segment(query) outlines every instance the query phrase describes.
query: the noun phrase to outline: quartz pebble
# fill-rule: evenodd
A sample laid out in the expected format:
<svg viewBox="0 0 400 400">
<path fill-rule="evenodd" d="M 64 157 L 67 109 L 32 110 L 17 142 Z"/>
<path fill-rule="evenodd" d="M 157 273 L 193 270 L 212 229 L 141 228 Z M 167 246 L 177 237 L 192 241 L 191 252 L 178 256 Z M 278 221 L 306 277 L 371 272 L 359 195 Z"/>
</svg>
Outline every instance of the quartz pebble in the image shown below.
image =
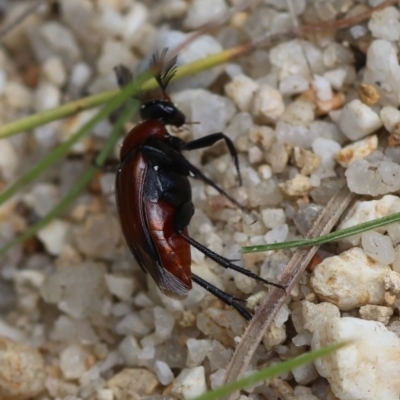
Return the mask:
<svg viewBox="0 0 400 400">
<path fill-rule="evenodd" d="M 390 41 L 396 41 L 400 39 L 400 13 L 398 9 L 394 7 L 387 7 L 382 10 L 377 11 L 373 13 L 368 23 L 368 27 L 372 34 L 375 38 L 384 39 Z"/>
<path fill-rule="evenodd" d="M 379 81 L 379 89 L 380 99 L 379 103 L 385 106 L 391 106 L 398 107 L 400 103 L 400 99 L 398 95 L 400 88 L 400 68 L 397 56 L 397 49 L 389 41 L 378 39 L 372 42 L 367 51 L 367 62 L 364 77 L 364 82 L 373 84 Z M 386 62 L 382 63 L 383 58 Z"/>
<path fill-rule="evenodd" d="M 267 208 L 262 210 L 261 214 L 262 216 L 262 220 L 264 224 L 268 229 L 272 229 L 277 227 L 285 223 L 286 219 L 286 216 L 283 209 L 276 208 Z"/>
<path fill-rule="evenodd" d="M 390 237 L 381 234 L 381 233 L 372 231 L 368 232 L 363 232 L 361 242 L 362 246 L 366 255 L 372 258 L 379 263 L 389 265 L 394 261 L 395 255 L 393 245 Z"/>
<path fill-rule="evenodd" d="M 297 174 L 294 178 L 285 182 L 286 183 L 278 184 L 281 189 L 287 196 L 292 197 L 304 196 L 308 195 L 313 188 L 312 184 L 310 182 L 310 178 L 300 174 Z"/>
<path fill-rule="evenodd" d="M 65 69 L 60 58 L 56 57 L 52 57 L 45 62 L 43 66 L 43 71 L 48 80 L 55 85 L 59 87 L 66 83 L 67 77 Z"/>
<path fill-rule="evenodd" d="M 44 360 L 41 354 L 35 349 L 20 343 L 17 343 L 7 338 L 0 336 L 0 397 L 5 400 L 10 399 L 27 400 L 35 396 L 44 390 L 46 375 Z"/>
<path fill-rule="evenodd" d="M 108 214 L 99 214 L 97 215 L 89 215 L 84 224 L 75 231 L 74 239 L 79 250 L 88 257 L 111 259 L 114 253 L 121 236 L 120 226 L 116 218 Z"/>
<path fill-rule="evenodd" d="M 386 325 L 389 323 L 390 318 L 393 314 L 393 308 L 389 307 L 373 305 L 367 305 L 360 307 L 360 310 L 359 310 L 361 318 L 365 320 L 371 320 L 380 322 Z"/>
<path fill-rule="evenodd" d="M 249 111 L 254 94 L 259 86 L 255 81 L 245 75 L 236 75 L 232 80 L 232 81 L 225 86 L 225 92 L 227 95 L 235 104 L 241 111 Z"/>
<path fill-rule="evenodd" d="M 295 74 L 286 77 L 279 82 L 279 91 L 285 96 L 290 96 L 304 92 L 309 88 L 309 84 L 308 80 L 301 75 Z"/>
<path fill-rule="evenodd" d="M 153 394 L 159 384 L 155 374 L 145 369 L 137 368 L 133 369 L 125 368 L 107 381 L 107 387 L 113 392 L 114 400 L 136 399 Z"/>
<path fill-rule="evenodd" d="M 170 368 L 165 362 L 158 360 L 156 360 L 154 369 L 156 374 L 159 381 L 162 385 L 168 385 L 173 381 L 174 377 L 173 373 Z"/>
<path fill-rule="evenodd" d="M 183 369 L 176 379 L 173 385 L 171 390 L 171 394 L 177 398 L 182 400 L 186 400 L 195 398 L 205 393 L 207 389 L 204 367 L 200 365 L 199 367 L 189 368 Z"/>
<path fill-rule="evenodd" d="M 206 340 L 188 339 L 186 345 L 188 348 L 188 356 L 186 364 L 189 367 L 193 367 L 197 366 L 202 363 L 211 347 L 211 340 Z"/>
<path fill-rule="evenodd" d="M 71 345 L 62 351 L 60 355 L 60 368 L 64 376 L 67 380 L 74 379 L 79 379 L 84 373 L 87 369 L 86 362 L 87 353 L 81 346 L 77 345 Z"/>
<path fill-rule="evenodd" d="M 328 321 L 334 318 L 340 317 L 340 313 L 339 308 L 335 305 L 328 302 L 324 302 L 317 304 L 312 303 L 306 300 L 301 302 L 302 307 L 301 309 L 304 326 L 304 329 L 313 332 L 323 325 Z"/>
<path fill-rule="evenodd" d="M 19 165 L 19 158 L 18 154 L 16 150 L 9 139 L 5 138 L 0 139 L 0 173 L 3 178 L 8 181 L 14 178 L 18 169 Z"/>
<path fill-rule="evenodd" d="M 64 246 L 67 242 L 68 237 L 70 229 L 70 224 L 66 222 L 59 219 L 54 219 L 46 226 L 39 231 L 38 234 L 39 239 L 41 240 L 49 253 L 53 255 L 57 255 L 60 254 Z"/>
<path fill-rule="evenodd" d="M 387 330 L 383 324 L 373 321 L 364 321 L 356 318 L 347 317 L 331 319 L 314 332 L 312 348 L 317 349 L 332 343 L 350 340 L 356 340 L 353 344 L 337 351 L 324 358 L 315 361 L 315 365 L 320 375 L 327 378 L 336 397 L 340 399 L 358 400 L 363 399 L 374 399 L 397 400 L 400 394 L 400 389 L 397 383 L 397 372 L 400 367 L 400 338 L 395 334 Z M 360 369 L 360 364 L 367 367 Z"/>
<path fill-rule="evenodd" d="M 398 164 L 388 161 L 369 162 L 368 160 L 358 160 L 352 163 L 345 173 L 350 191 L 357 194 L 362 194 L 376 196 L 395 192 L 400 190 L 400 167 Z"/>
<path fill-rule="evenodd" d="M 378 200 L 362 201 L 356 201 L 351 207 L 337 229 L 339 230 L 344 229 L 366 222 L 383 217 L 397 211 L 400 207 L 400 200 L 397 196 L 387 195 Z M 341 240 L 341 244 L 345 247 L 358 246 L 361 241 L 361 235 L 355 235 Z M 376 232 L 385 233 L 388 227 L 376 228 Z"/>
<path fill-rule="evenodd" d="M 255 93 L 252 108 L 252 114 L 258 119 L 262 122 L 266 123 L 270 122 L 274 122 L 284 113 L 285 107 L 281 93 L 279 91 L 268 85 L 261 85 Z"/>
<path fill-rule="evenodd" d="M 58 305 L 59 309 L 76 318 L 81 319 L 87 316 L 93 317 L 100 314 L 102 305 L 101 301 L 105 293 L 106 289 L 104 281 L 105 268 L 102 264 L 89 262 L 63 268 L 59 268 L 52 274 L 48 278 L 46 282 L 41 289 L 41 294 L 44 300 L 49 303 Z"/>
<path fill-rule="evenodd" d="M 187 12 L 187 16 L 184 22 L 185 27 L 188 29 L 195 29 L 204 24 L 210 21 L 210 18 L 215 15 L 215 16 L 224 15 L 228 11 L 228 7 L 225 0 L 195 0 L 191 2 Z M 208 11 L 212 8 L 212 14 Z"/>
<path fill-rule="evenodd" d="M 128 277 L 112 275 L 113 274 L 106 274 L 105 277 L 105 281 L 108 288 L 110 292 L 117 297 L 122 300 L 127 300 L 131 298 L 134 288 L 134 282 L 132 278 Z"/>
<path fill-rule="evenodd" d="M 378 139 L 376 135 L 373 135 L 358 141 L 346 146 L 339 150 L 336 156 L 337 161 L 342 167 L 347 168 L 354 162 L 361 159 L 364 159 L 374 152 L 378 146 Z"/>
<path fill-rule="evenodd" d="M 341 131 L 352 141 L 358 140 L 374 132 L 382 126 L 382 122 L 377 114 L 368 106 L 364 104 L 359 100 L 356 99 L 346 104 L 341 113 L 339 124 Z"/>
<path fill-rule="evenodd" d="M 353 248 L 344 252 L 338 256 L 328 257 L 315 267 L 311 280 L 311 284 L 315 292 L 320 298 L 334 303 L 342 310 L 349 310 L 367 304 L 383 304 L 385 291 L 384 284 L 385 277 L 390 270 L 388 266 L 376 262 L 367 256 L 361 248 Z"/>
<path fill-rule="evenodd" d="M 397 108 L 390 106 L 386 106 L 381 109 L 380 113 L 380 117 L 386 130 L 390 133 L 396 128 L 400 122 L 400 112 Z"/>
</svg>

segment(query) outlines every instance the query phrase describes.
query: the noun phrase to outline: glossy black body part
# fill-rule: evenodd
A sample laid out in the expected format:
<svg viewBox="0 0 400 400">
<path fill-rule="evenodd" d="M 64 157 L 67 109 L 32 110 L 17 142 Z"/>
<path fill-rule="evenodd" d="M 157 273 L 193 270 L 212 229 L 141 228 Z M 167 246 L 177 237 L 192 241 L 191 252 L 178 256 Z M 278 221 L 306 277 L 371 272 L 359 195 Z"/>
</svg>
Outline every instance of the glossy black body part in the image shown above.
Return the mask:
<svg viewBox="0 0 400 400">
<path fill-rule="evenodd" d="M 165 91 L 176 70 L 176 58 L 162 65 L 155 77 L 162 91 L 162 99 L 148 101 L 141 107 L 140 112 L 143 121 L 134 127 L 125 138 L 121 150 L 121 162 L 116 178 L 116 199 L 122 230 L 128 246 L 141 268 L 150 274 L 162 292 L 171 297 L 180 299 L 185 298 L 194 281 L 227 304 L 233 307 L 247 320 L 251 319 L 251 313 L 241 304 L 241 301 L 225 293 L 191 272 L 191 261 L 190 246 L 193 246 L 220 265 L 262 282 L 284 289 L 281 285 L 269 282 L 248 270 L 234 264 L 229 260 L 215 253 L 190 237 L 187 228 L 194 213 L 189 177 L 199 179 L 211 186 L 237 206 L 243 208 L 238 202 L 187 160 L 181 152 L 208 147 L 220 140 L 224 140 L 233 159 L 241 182 L 237 152 L 232 142 L 227 136 L 220 132 L 192 141 L 186 142 L 169 134 L 165 125 L 182 126 L 185 122 L 185 117 L 171 101 Z M 122 87 L 132 79 L 132 75 L 126 67 L 120 66 L 116 68 L 118 82 Z M 166 49 L 159 58 L 157 54 L 152 57 L 150 68 L 162 64 L 166 56 Z"/>
</svg>

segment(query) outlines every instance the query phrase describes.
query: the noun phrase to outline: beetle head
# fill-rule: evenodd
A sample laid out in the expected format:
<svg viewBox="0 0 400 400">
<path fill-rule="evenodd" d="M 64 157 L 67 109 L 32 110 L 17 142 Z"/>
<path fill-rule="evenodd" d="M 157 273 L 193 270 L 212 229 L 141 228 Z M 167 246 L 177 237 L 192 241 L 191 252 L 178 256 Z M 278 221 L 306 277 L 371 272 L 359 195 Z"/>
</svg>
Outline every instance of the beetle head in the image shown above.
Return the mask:
<svg viewBox="0 0 400 400">
<path fill-rule="evenodd" d="M 172 125 L 178 127 L 182 126 L 185 122 L 185 117 L 183 113 L 170 101 L 166 100 L 152 100 L 142 105 L 140 111 L 141 118 L 144 120 L 150 120 L 155 119 L 160 121 L 166 125 Z"/>
</svg>

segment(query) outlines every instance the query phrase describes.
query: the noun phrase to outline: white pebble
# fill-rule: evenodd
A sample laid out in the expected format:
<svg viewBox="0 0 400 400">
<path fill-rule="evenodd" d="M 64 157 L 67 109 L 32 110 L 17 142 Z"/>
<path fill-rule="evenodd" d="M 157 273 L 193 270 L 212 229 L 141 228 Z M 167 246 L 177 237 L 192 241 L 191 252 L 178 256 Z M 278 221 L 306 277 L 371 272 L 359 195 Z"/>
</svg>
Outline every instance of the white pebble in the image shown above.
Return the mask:
<svg viewBox="0 0 400 400">
<path fill-rule="evenodd" d="M 387 195 L 378 200 L 362 201 L 356 201 L 348 211 L 345 217 L 339 225 L 338 230 L 344 229 L 366 222 L 383 217 L 397 211 L 400 207 L 400 200 L 397 196 Z M 355 235 L 340 241 L 345 247 L 358 246 L 361 241 L 361 235 Z M 387 231 L 387 227 L 383 227 L 375 230 L 378 232 L 383 233 Z"/>
<path fill-rule="evenodd" d="M 45 111 L 56 107 L 60 104 L 61 98 L 61 94 L 59 88 L 49 82 L 44 81 L 36 88 L 34 95 L 34 102 L 33 104 L 36 111 Z"/>
<path fill-rule="evenodd" d="M 390 318 L 393 314 L 394 311 L 392 307 L 379 306 L 375 305 L 367 305 L 360 307 L 359 311 L 360 315 L 361 318 L 365 320 L 371 320 L 380 322 L 386 325 L 389 323 Z"/>
<path fill-rule="evenodd" d="M 308 364 L 293 368 L 292 372 L 294 378 L 296 382 L 302 385 L 306 385 L 314 380 L 319 376 L 317 371 L 313 363 Z"/>
<path fill-rule="evenodd" d="M 137 34 L 139 30 L 147 20 L 149 12 L 148 8 L 143 4 L 137 2 L 132 4 L 129 11 L 124 19 L 124 23 L 122 26 L 123 37 L 125 42 L 131 45 L 135 43 Z"/>
<path fill-rule="evenodd" d="M 372 135 L 366 138 L 350 144 L 340 149 L 336 155 L 336 158 L 338 162 L 342 167 L 347 168 L 354 162 L 357 160 L 364 159 L 374 152 L 378 146 L 378 139 L 376 135 Z"/>
<path fill-rule="evenodd" d="M 74 65 L 72 69 L 71 74 L 70 80 L 71 84 L 78 88 L 81 88 L 88 82 L 92 72 L 90 68 L 87 64 L 83 62 L 79 62 Z"/>
<path fill-rule="evenodd" d="M 340 312 L 339 308 L 335 305 L 331 303 L 327 302 L 323 302 L 316 304 L 305 300 L 301 302 L 302 307 L 301 309 L 303 321 L 305 332 L 313 332 L 328 321 L 333 318 L 340 317 Z"/>
<path fill-rule="evenodd" d="M 322 76 L 329 81 L 332 87 L 336 90 L 341 90 L 345 81 L 346 75 L 347 77 L 347 73 L 346 69 L 342 68 L 338 68 L 325 72 Z"/>
<path fill-rule="evenodd" d="M 171 389 L 171 394 L 179 399 L 183 400 L 187 400 L 195 398 L 205 393 L 207 389 L 204 367 L 200 365 L 199 367 L 183 369 L 176 379 Z"/>
<path fill-rule="evenodd" d="M 383 264 L 390 265 L 394 260 L 395 256 L 392 242 L 390 237 L 386 236 L 374 231 L 368 232 L 363 232 L 361 242 L 365 253 L 376 261 Z"/>
<path fill-rule="evenodd" d="M 34 97 L 31 91 L 25 86 L 20 83 L 11 81 L 6 83 L 4 90 L 4 97 L 7 104 L 14 108 L 21 109 L 26 109 L 31 107 L 33 103 Z"/>
<path fill-rule="evenodd" d="M 17 343 L 7 338 L 0 336 L 0 399 L 14 399 L 27 400 L 33 398 L 45 389 L 46 372 L 43 358 L 39 351 L 23 344 Z"/>
<path fill-rule="evenodd" d="M 306 331 L 301 333 L 300 333 L 293 337 L 292 340 L 293 344 L 297 347 L 306 346 L 310 346 L 311 344 L 312 334 L 310 331 Z M 340 315 L 339 310 L 338 311 L 338 315 Z"/>
<path fill-rule="evenodd" d="M 291 96 L 297 94 L 303 93 L 308 89 L 309 85 L 308 80 L 301 75 L 295 74 L 286 77 L 280 81 L 279 86 L 279 91 L 285 96 Z"/>
<path fill-rule="evenodd" d="M 59 200 L 58 186 L 48 183 L 38 183 L 32 188 L 31 192 L 24 196 L 24 203 L 33 209 L 39 216 L 43 217 L 53 209 L 56 205 Z"/>
<path fill-rule="evenodd" d="M 398 94 L 400 90 L 400 69 L 399 62 L 397 58 L 397 48 L 389 41 L 379 39 L 373 41 L 370 45 L 367 52 L 367 63 L 364 75 L 364 83 L 375 84 L 379 82 L 378 90 L 380 95 L 380 104 L 398 107 L 400 103 L 400 98 Z M 385 63 L 381 61 L 385 59 Z"/>
<path fill-rule="evenodd" d="M 390 133 L 393 131 L 400 122 L 400 110 L 394 107 L 390 106 L 386 106 L 381 109 L 380 113 L 380 117 L 386 130 Z"/>
<path fill-rule="evenodd" d="M 281 93 L 279 91 L 268 85 L 264 84 L 259 87 L 254 96 L 254 99 L 252 107 L 252 114 L 263 122 L 274 122 L 285 112 L 285 107 Z"/>
<path fill-rule="evenodd" d="M 388 266 L 376 262 L 366 255 L 362 249 L 358 248 L 353 248 L 342 253 L 338 256 L 329 257 L 325 259 L 319 264 L 315 268 L 310 282 L 315 292 L 321 299 L 325 299 L 335 303 L 342 310 L 350 310 L 366 304 L 383 304 L 385 291 L 384 284 L 385 277 L 390 270 Z"/>
<path fill-rule="evenodd" d="M 280 120 L 288 123 L 292 125 L 299 125 L 308 126 L 314 121 L 315 117 L 315 106 L 312 102 L 299 100 L 297 100 L 292 102 L 286 107 L 285 111 L 281 117 Z"/>
<path fill-rule="evenodd" d="M 254 94 L 259 87 L 259 84 L 252 79 L 245 75 L 241 74 L 234 77 L 225 87 L 225 91 L 226 95 L 230 98 L 241 111 L 249 111 L 250 109 Z"/>
<path fill-rule="evenodd" d="M 62 351 L 60 355 L 60 368 L 62 372 L 65 379 L 79 379 L 87 369 L 86 365 L 86 361 L 87 353 L 81 346 L 75 344 L 71 345 Z"/>
<path fill-rule="evenodd" d="M 57 305 L 60 309 L 75 318 L 81 320 L 88 316 L 92 318 L 99 318 L 101 311 L 102 301 L 105 297 L 106 291 L 104 280 L 105 268 L 103 264 L 86 262 L 87 263 L 74 264 L 67 268 L 60 268 L 51 274 L 41 289 L 41 295 L 46 302 Z"/>
<path fill-rule="evenodd" d="M 62 220 L 58 219 L 55 219 L 52 221 L 38 232 L 38 237 L 43 243 L 47 251 L 52 255 L 56 255 L 60 254 L 64 246 L 67 242 L 70 229 L 70 224 Z"/>
<path fill-rule="evenodd" d="M 382 126 L 382 122 L 377 114 L 368 106 L 364 104 L 356 98 L 346 105 L 343 109 L 340 117 L 339 126 L 343 133 L 351 140 L 358 140 L 369 134 L 374 132 Z"/>
<path fill-rule="evenodd" d="M 253 146 L 248 149 L 248 155 L 250 164 L 255 164 L 259 163 L 264 160 L 264 155 L 262 151 L 257 146 Z"/>
<path fill-rule="evenodd" d="M 400 39 L 400 13 L 398 9 L 394 7 L 385 7 L 384 9 L 377 11 L 372 14 L 368 24 L 368 27 L 374 37 L 391 41 L 396 41 Z"/>
<path fill-rule="evenodd" d="M 215 132 L 225 131 L 226 125 L 232 118 L 236 111 L 234 104 L 228 98 L 214 94 L 202 89 L 188 89 L 180 92 L 173 96 L 173 101 L 178 105 L 180 109 L 187 117 L 191 121 L 201 121 L 200 124 L 193 125 L 191 129 L 194 137 L 196 139 Z M 210 115 L 214 116 L 210 119 Z"/>
<path fill-rule="evenodd" d="M 266 208 L 266 209 L 261 210 L 262 220 L 265 226 L 269 229 L 273 229 L 278 227 L 286 222 L 286 217 L 285 213 L 283 209 L 275 208 Z"/>
<path fill-rule="evenodd" d="M 20 161 L 20 158 L 13 145 L 9 139 L 5 138 L 0 139 L 0 173 L 3 178 L 7 181 L 14 179 L 18 170 L 19 165 Z"/>
<path fill-rule="evenodd" d="M 261 179 L 266 180 L 272 177 L 272 170 L 270 166 L 266 164 L 262 164 L 264 165 L 260 165 L 257 171 Z"/>
<path fill-rule="evenodd" d="M 174 377 L 173 373 L 170 368 L 165 362 L 158 360 L 155 361 L 154 372 L 155 372 L 160 383 L 165 386 L 169 385 L 169 384 L 173 381 Z"/>
<path fill-rule="evenodd" d="M 131 334 L 135 336 L 139 336 L 140 337 L 146 335 L 151 331 L 151 327 L 147 325 L 137 312 L 133 312 L 126 316 L 121 320 L 118 323 L 115 328 L 115 331 L 119 334 L 123 335 L 127 335 Z"/>
<path fill-rule="evenodd" d="M 396 163 L 386 161 L 370 162 L 366 160 L 357 160 L 346 170 L 345 175 L 347 179 L 347 183 L 350 190 L 354 193 L 375 196 L 397 192 L 400 188 L 400 166 Z"/>
<path fill-rule="evenodd" d="M 122 64 L 127 66 L 131 68 L 134 61 L 133 56 L 129 48 L 119 41 L 107 39 L 103 44 L 100 56 L 97 63 L 97 67 L 100 74 L 106 74 L 111 73 L 116 65 Z"/>
<path fill-rule="evenodd" d="M 105 280 L 106 284 L 110 292 L 117 297 L 122 300 L 128 300 L 131 298 L 134 288 L 134 283 L 132 278 L 123 276 L 118 276 L 110 274 L 105 274 Z"/>
<path fill-rule="evenodd" d="M 140 349 L 140 347 L 136 339 L 132 335 L 127 335 L 120 343 L 118 347 L 119 353 L 124 361 L 125 365 L 130 366 L 138 366 L 138 356 Z"/>
<path fill-rule="evenodd" d="M 226 375 L 226 369 L 222 368 L 220 369 L 219 369 L 212 374 L 210 376 L 210 381 L 211 389 L 215 389 L 221 387 L 224 383 L 224 382 Z"/>
<path fill-rule="evenodd" d="M 80 48 L 75 38 L 69 29 L 57 22 L 50 21 L 41 25 L 41 35 L 44 40 L 49 47 L 57 54 L 63 57 L 64 61 L 71 63 L 77 61 L 80 57 L 81 53 Z"/>
<path fill-rule="evenodd" d="M 228 7 L 225 0 L 193 0 L 190 4 L 187 12 L 187 16 L 184 23 L 185 28 L 190 29 L 195 29 L 208 22 L 213 18 L 224 15 L 228 11 Z"/>
<path fill-rule="evenodd" d="M 329 80 L 322 76 L 315 74 L 314 76 L 313 83 L 313 87 L 316 93 L 318 99 L 323 102 L 328 101 L 332 99 L 332 89 Z"/>
<path fill-rule="evenodd" d="M 214 37 L 210 35 L 202 35 L 187 45 L 185 47 L 180 53 L 178 59 L 178 65 L 185 65 L 213 54 L 221 52 L 223 48 L 220 42 Z M 215 80 L 224 70 L 223 66 L 218 67 L 218 66 L 197 74 L 195 76 L 182 79 L 178 82 L 174 82 L 171 87 L 174 91 L 179 88 L 183 89 L 194 88 L 198 89 L 207 87 L 215 81 Z M 159 35 L 157 39 L 157 48 L 159 52 L 164 48 L 174 48 L 188 39 L 190 33 L 185 34 L 179 31 L 167 30 L 163 30 Z M 198 120 L 203 122 L 205 120 Z"/>
<path fill-rule="evenodd" d="M 199 340 L 191 338 L 187 340 L 186 345 L 188 349 L 188 354 L 186 364 L 189 367 L 193 367 L 197 366 L 202 363 L 210 349 L 211 345 L 211 340 Z"/>
<path fill-rule="evenodd" d="M 287 238 L 289 232 L 289 228 L 287 224 L 282 224 L 272 229 L 265 235 L 265 239 L 268 244 L 279 243 L 284 242 Z"/>
<path fill-rule="evenodd" d="M 296 40 L 292 40 L 280 44 L 272 48 L 269 53 L 270 62 L 279 69 L 279 79 L 282 80 L 290 75 L 297 74 L 305 78 L 305 79 L 310 77 L 310 70 L 309 65 L 313 65 L 313 71 L 318 73 L 323 69 L 322 60 L 322 55 L 321 50 L 309 42 Z"/>
<path fill-rule="evenodd" d="M 343 349 L 337 351 L 324 358 L 315 361 L 315 365 L 320 375 L 327 378 L 331 386 L 334 395 L 340 399 L 364 400 L 371 399 L 399 400 L 400 388 L 398 384 L 398 372 L 400 368 L 400 340 L 395 333 L 390 332 L 382 323 L 370 321 L 364 321 L 357 318 L 345 318 L 333 318 L 314 332 L 312 349 L 316 349 L 337 342 L 356 339 L 355 343 Z"/>
<path fill-rule="evenodd" d="M 58 57 L 50 57 L 43 65 L 43 72 L 46 77 L 50 82 L 59 87 L 63 85 L 67 81 L 67 76 L 62 60 Z"/>
</svg>

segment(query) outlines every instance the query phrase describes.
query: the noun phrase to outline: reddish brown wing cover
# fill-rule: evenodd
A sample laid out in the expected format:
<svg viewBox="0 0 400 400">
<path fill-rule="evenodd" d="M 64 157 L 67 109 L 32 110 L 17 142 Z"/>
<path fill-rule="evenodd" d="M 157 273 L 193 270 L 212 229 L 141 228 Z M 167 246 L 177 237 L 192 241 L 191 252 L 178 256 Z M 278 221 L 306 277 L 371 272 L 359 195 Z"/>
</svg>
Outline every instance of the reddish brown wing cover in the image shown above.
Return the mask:
<svg viewBox="0 0 400 400">
<path fill-rule="evenodd" d="M 121 227 L 126 241 L 133 255 L 141 267 L 150 274 L 162 292 L 171 297 L 180 299 L 185 297 L 191 288 L 190 255 L 190 247 L 181 236 L 176 234 L 173 229 L 174 207 L 163 201 L 155 202 L 150 202 L 145 199 L 144 192 L 148 163 L 143 154 L 136 148 L 124 157 L 116 177 L 116 198 Z"/>
</svg>

